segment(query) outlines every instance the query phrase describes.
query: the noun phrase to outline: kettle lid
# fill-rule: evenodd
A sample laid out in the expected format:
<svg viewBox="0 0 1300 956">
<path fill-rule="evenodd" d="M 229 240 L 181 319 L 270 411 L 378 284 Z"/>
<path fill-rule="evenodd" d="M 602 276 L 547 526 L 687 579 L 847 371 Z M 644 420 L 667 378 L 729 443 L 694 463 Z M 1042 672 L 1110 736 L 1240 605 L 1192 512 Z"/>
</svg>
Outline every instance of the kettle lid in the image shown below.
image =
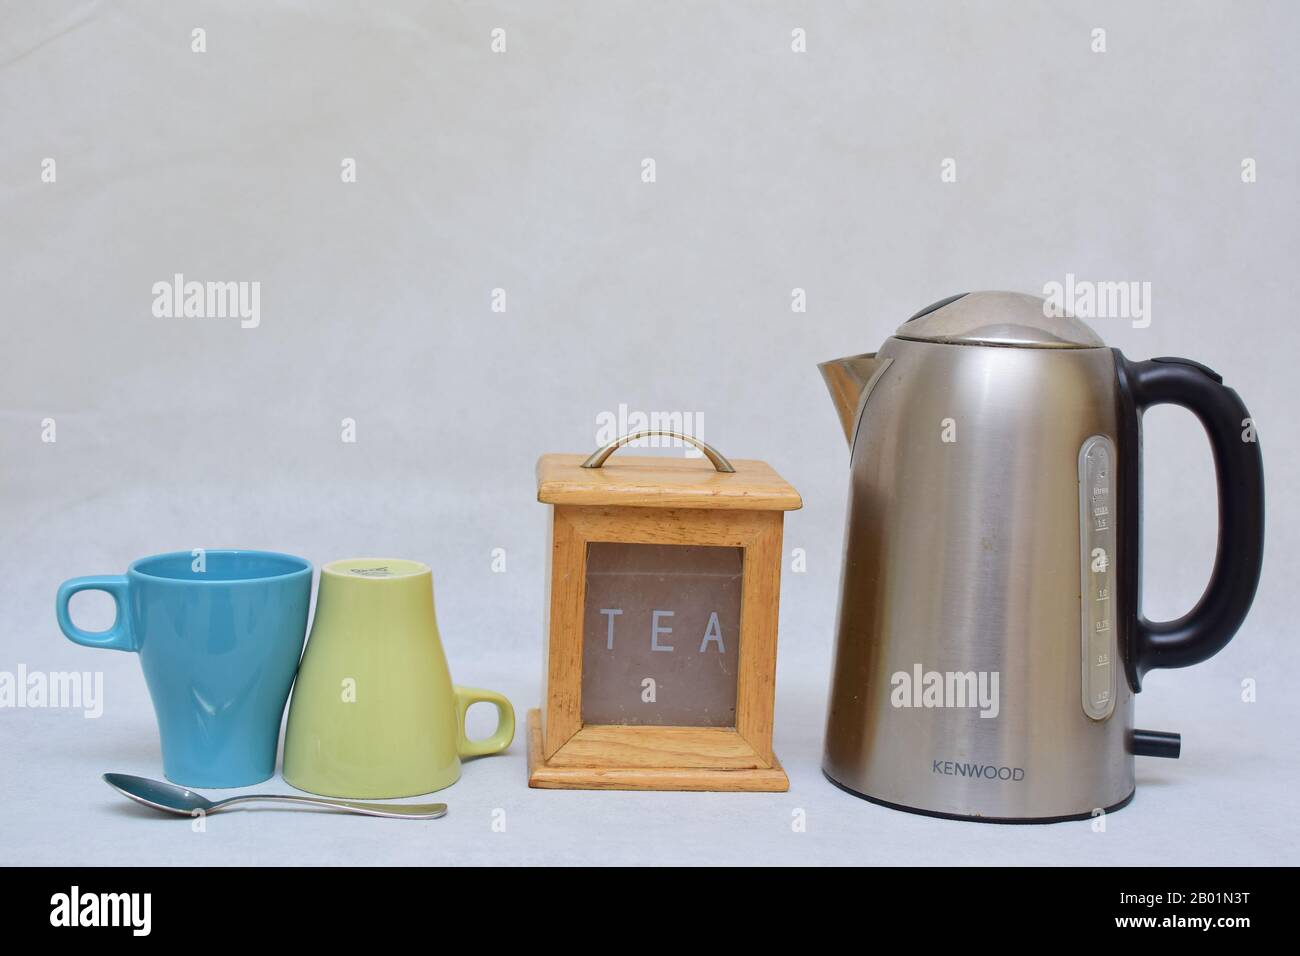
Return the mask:
<svg viewBox="0 0 1300 956">
<path fill-rule="evenodd" d="M 968 344 L 1036 348 L 1093 348 L 1105 346 L 1103 341 L 1085 322 L 1065 314 L 1055 314 L 1042 297 L 1012 292 L 984 291 L 960 294 L 933 304 L 915 315 L 898 328 L 895 336 L 902 339 L 953 344 Z"/>
</svg>

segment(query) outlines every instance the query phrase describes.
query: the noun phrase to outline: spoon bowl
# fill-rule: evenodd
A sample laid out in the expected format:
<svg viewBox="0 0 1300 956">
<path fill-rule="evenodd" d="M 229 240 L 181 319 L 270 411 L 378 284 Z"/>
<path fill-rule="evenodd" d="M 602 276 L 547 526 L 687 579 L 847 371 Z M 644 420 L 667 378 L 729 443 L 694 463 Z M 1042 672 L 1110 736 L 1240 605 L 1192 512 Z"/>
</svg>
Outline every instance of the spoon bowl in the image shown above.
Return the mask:
<svg viewBox="0 0 1300 956">
<path fill-rule="evenodd" d="M 102 775 L 105 782 L 128 798 L 142 804 L 162 811 L 190 815 L 198 811 L 209 812 L 216 803 L 191 790 L 172 784 L 133 775 L 109 772 Z"/>
</svg>

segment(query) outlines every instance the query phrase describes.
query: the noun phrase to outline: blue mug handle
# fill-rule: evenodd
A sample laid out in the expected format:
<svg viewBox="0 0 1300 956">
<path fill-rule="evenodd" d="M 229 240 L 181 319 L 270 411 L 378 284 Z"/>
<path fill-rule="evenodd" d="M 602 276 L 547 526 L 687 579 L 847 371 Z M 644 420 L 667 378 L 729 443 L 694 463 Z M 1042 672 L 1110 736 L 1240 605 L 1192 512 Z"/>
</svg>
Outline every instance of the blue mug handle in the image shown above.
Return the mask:
<svg viewBox="0 0 1300 956">
<path fill-rule="evenodd" d="M 74 642 L 85 646 L 135 652 L 138 646 L 131 631 L 127 602 L 129 582 L 127 577 L 122 575 L 78 577 L 68 580 L 59 587 L 56 599 L 56 612 L 58 623 L 65 636 Z M 75 594 L 87 590 L 103 590 L 114 598 L 116 613 L 113 625 L 105 631 L 92 632 L 76 627 L 71 620 L 68 608 L 70 598 Z"/>
</svg>

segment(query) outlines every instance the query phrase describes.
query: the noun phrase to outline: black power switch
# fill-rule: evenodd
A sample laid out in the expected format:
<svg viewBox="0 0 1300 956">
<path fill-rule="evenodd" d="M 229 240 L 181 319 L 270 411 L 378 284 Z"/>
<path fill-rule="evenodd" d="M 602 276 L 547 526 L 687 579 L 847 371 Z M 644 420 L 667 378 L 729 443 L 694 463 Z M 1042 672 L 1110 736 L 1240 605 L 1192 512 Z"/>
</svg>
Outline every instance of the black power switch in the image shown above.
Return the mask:
<svg viewBox="0 0 1300 956">
<path fill-rule="evenodd" d="M 1181 749 L 1181 736 L 1177 733 L 1133 729 L 1131 739 L 1131 752 L 1135 755 L 1168 758 L 1179 758 Z"/>
</svg>

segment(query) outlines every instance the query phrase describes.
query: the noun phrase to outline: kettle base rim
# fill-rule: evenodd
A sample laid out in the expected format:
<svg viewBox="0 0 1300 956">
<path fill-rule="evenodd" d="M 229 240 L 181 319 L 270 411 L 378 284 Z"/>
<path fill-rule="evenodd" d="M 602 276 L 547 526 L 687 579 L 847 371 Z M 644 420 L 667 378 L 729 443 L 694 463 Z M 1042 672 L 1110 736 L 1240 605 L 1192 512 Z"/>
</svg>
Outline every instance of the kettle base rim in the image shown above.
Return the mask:
<svg viewBox="0 0 1300 956">
<path fill-rule="evenodd" d="M 1094 818 L 1098 813 L 1092 810 L 1073 814 L 1033 817 L 1000 817 L 946 812 L 911 806 L 884 800 L 854 789 L 838 781 L 823 767 L 822 774 L 832 785 L 850 795 L 876 805 L 893 810 L 941 819 L 990 824 L 1017 825 L 1037 825 L 1080 821 Z M 1123 808 L 1131 803 L 1136 793 L 1136 787 L 1119 801 L 1101 809 L 1102 813 L 1108 814 Z"/>
</svg>

